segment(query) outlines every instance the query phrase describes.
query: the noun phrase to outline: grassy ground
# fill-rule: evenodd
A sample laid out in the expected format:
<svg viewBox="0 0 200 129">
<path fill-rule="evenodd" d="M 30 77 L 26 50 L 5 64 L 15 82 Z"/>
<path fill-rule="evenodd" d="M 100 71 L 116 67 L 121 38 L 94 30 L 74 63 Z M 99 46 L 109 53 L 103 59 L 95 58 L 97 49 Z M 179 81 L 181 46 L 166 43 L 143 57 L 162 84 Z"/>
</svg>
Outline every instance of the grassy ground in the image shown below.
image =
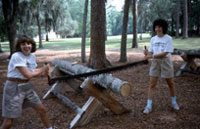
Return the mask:
<svg viewBox="0 0 200 129">
<path fill-rule="evenodd" d="M 48 42 L 43 41 L 43 47 L 46 49 L 61 50 L 70 50 L 81 49 L 81 38 L 69 38 L 67 39 L 50 39 L 50 41 Z M 192 38 L 184 39 L 180 38 L 176 39 L 175 37 L 173 40 L 174 48 L 183 49 L 200 49 L 200 37 L 196 37 Z M 118 36 L 108 36 L 106 43 L 106 49 L 120 49 L 121 37 L 120 35 Z M 138 42 L 139 48 L 143 48 L 144 45 L 149 46 L 150 36 L 149 34 L 142 34 L 142 39 L 140 39 L 141 35 L 139 33 L 138 36 Z M 4 52 L 9 51 L 9 46 L 8 42 L 1 42 L 2 48 Z M 128 35 L 127 40 L 127 48 L 131 48 L 132 40 L 132 35 Z M 86 49 L 89 49 L 90 47 L 90 40 L 88 37 L 86 40 Z"/>
</svg>

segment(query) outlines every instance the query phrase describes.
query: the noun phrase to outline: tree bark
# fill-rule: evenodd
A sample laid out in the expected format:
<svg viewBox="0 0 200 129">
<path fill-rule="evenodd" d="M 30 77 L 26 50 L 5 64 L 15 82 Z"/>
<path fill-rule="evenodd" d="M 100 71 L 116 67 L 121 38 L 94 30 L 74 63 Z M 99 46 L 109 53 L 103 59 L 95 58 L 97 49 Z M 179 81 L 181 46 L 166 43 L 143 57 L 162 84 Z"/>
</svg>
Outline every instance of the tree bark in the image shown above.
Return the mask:
<svg viewBox="0 0 200 129">
<path fill-rule="evenodd" d="M 132 11 L 133 17 L 133 37 L 132 44 L 132 48 L 138 48 L 137 32 L 137 0 L 133 0 L 133 7 Z"/>
<path fill-rule="evenodd" d="M 0 53 L 3 53 L 2 47 L 0 43 Z"/>
<path fill-rule="evenodd" d="M 18 13 L 19 0 L 2 0 L 3 13 L 7 27 L 8 37 L 10 49 L 10 54 L 9 58 L 10 58 L 12 54 L 13 54 L 15 50 L 14 49 L 15 40 L 16 36 L 17 25 Z"/>
<path fill-rule="evenodd" d="M 81 57 L 82 63 L 85 63 L 86 61 L 85 46 L 86 42 L 85 44 L 86 40 L 86 29 L 87 19 L 88 5 L 88 0 L 85 0 L 84 12 L 83 19 L 82 33 L 82 37 L 81 52 Z"/>
<path fill-rule="evenodd" d="M 197 28 L 197 35 L 200 35 L 200 23 L 198 23 Z M 199 20 L 200 22 L 200 17 Z"/>
<path fill-rule="evenodd" d="M 90 55 L 88 65 L 89 67 L 98 69 L 103 68 L 110 66 L 110 62 L 106 59 L 105 48 L 105 24 L 106 26 L 105 19 L 105 1 L 103 0 L 92 0 L 91 3 L 91 39 L 90 44 L 91 42 L 90 51 Z"/>
<path fill-rule="evenodd" d="M 177 39 L 179 36 L 179 20 L 180 6 L 180 0 L 177 0 L 176 5 L 176 35 L 175 35 Z"/>
<path fill-rule="evenodd" d="M 187 39 L 188 37 L 188 7 L 187 0 L 184 0 L 184 9 L 183 16 L 184 14 L 183 19 L 184 17 L 183 22 L 183 39 Z"/>
<path fill-rule="evenodd" d="M 39 11 L 37 10 L 36 14 L 37 12 L 36 17 L 36 19 L 38 27 L 38 31 L 39 41 L 39 48 L 43 48 L 42 42 L 41 31 L 40 20 L 39 15 Z"/>
<path fill-rule="evenodd" d="M 187 56 L 192 57 L 200 58 L 200 50 L 184 50 L 178 49 L 174 49 L 173 55 L 174 54 L 176 54 L 181 55 L 181 56 L 186 54 Z"/>
<path fill-rule="evenodd" d="M 121 41 L 120 56 L 120 60 L 118 61 L 122 62 L 126 62 L 127 60 L 127 50 L 126 52 L 127 46 L 127 33 L 128 19 L 129 14 L 130 0 L 125 0 L 124 10 L 123 23 L 122 34 Z"/>
<path fill-rule="evenodd" d="M 46 32 L 46 41 L 48 42 L 49 41 L 48 32 Z"/>
</svg>

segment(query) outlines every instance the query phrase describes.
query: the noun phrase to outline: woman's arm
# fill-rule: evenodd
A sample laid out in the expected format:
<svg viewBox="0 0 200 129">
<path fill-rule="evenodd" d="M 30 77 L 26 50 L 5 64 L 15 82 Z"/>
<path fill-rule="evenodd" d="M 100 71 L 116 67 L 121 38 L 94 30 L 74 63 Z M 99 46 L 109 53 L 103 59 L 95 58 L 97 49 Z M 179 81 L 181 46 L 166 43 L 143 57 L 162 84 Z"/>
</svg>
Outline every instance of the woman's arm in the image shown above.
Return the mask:
<svg viewBox="0 0 200 129">
<path fill-rule="evenodd" d="M 148 53 L 149 54 L 145 55 L 145 59 L 152 59 L 150 58 L 160 59 L 164 57 L 169 53 L 167 52 L 165 52 L 155 55 L 154 56 L 152 52 L 148 52 Z"/>
<path fill-rule="evenodd" d="M 153 53 L 152 52 L 148 52 L 148 51 L 144 53 L 145 55 L 144 59 L 145 58 L 147 60 L 153 58 Z"/>
<path fill-rule="evenodd" d="M 165 57 L 168 53 L 169 52 L 164 52 L 153 56 L 153 58 L 155 58 L 160 59 Z"/>
<path fill-rule="evenodd" d="M 40 68 L 37 68 L 34 72 L 30 72 L 27 67 L 17 67 L 17 68 L 19 71 L 25 78 L 30 79 L 36 77 L 41 77 L 49 75 L 48 74 L 49 66 L 47 65 L 44 66 Z"/>
</svg>

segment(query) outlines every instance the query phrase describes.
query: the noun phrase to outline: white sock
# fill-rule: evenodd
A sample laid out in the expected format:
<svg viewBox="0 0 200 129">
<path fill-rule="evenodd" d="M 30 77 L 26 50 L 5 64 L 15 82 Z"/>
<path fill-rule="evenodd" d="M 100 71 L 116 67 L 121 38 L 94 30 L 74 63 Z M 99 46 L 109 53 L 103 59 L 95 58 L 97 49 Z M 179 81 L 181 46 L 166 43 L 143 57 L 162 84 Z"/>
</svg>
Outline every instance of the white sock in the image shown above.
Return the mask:
<svg viewBox="0 0 200 129">
<path fill-rule="evenodd" d="M 54 129 L 51 127 L 47 128 L 45 129 Z"/>
<path fill-rule="evenodd" d="M 174 95 L 172 98 L 171 96 L 171 100 L 172 104 L 175 104 L 176 102 L 176 97 Z"/>
<path fill-rule="evenodd" d="M 147 106 L 148 108 L 152 108 L 152 100 L 148 99 L 147 102 Z"/>
</svg>

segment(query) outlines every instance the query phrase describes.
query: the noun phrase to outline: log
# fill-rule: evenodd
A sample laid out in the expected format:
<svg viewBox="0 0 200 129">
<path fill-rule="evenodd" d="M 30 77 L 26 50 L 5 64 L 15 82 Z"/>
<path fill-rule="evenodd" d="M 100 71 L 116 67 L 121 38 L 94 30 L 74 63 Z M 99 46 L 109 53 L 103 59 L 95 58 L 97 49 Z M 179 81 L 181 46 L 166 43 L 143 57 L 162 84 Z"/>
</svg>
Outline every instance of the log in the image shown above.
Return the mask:
<svg viewBox="0 0 200 129">
<path fill-rule="evenodd" d="M 123 96 L 127 96 L 129 95 L 131 90 L 131 86 L 125 81 L 123 81 L 109 74 L 100 74 L 100 75 L 89 77 L 94 83 L 96 83 L 101 86 L 107 89 L 111 89 L 111 91 L 112 91 L 119 94 Z M 56 59 L 52 61 L 52 64 L 56 66 L 61 70 L 67 74 L 79 74 L 93 71 L 95 70 L 84 66 L 80 64 L 72 64 L 71 62 L 57 59 Z"/>
<path fill-rule="evenodd" d="M 178 76 L 182 75 L 183 72 L 197 73 L 198 75 L 197 69 L 198 71 L 198 66 L 196 62 L 195 63 L 195 58 L 200 58 L 200 50 L 188 50 L 174 49 L 174 50 L 173 54 L 177 54 L 181 56 L 184 61 L 184 64 L 180 67 L 179 71 L 176 74 L 176 76 Z"/>
<path fill-rule="evenodd" d="M 193 50 L 186 50 L 178 49 L 174 49 L 173 55 L 174 54 L 183 55 L 187 55 L 187 56 L 196 58 L 200 58 L 200 50 L 199 49 Z"/>
</svg>

